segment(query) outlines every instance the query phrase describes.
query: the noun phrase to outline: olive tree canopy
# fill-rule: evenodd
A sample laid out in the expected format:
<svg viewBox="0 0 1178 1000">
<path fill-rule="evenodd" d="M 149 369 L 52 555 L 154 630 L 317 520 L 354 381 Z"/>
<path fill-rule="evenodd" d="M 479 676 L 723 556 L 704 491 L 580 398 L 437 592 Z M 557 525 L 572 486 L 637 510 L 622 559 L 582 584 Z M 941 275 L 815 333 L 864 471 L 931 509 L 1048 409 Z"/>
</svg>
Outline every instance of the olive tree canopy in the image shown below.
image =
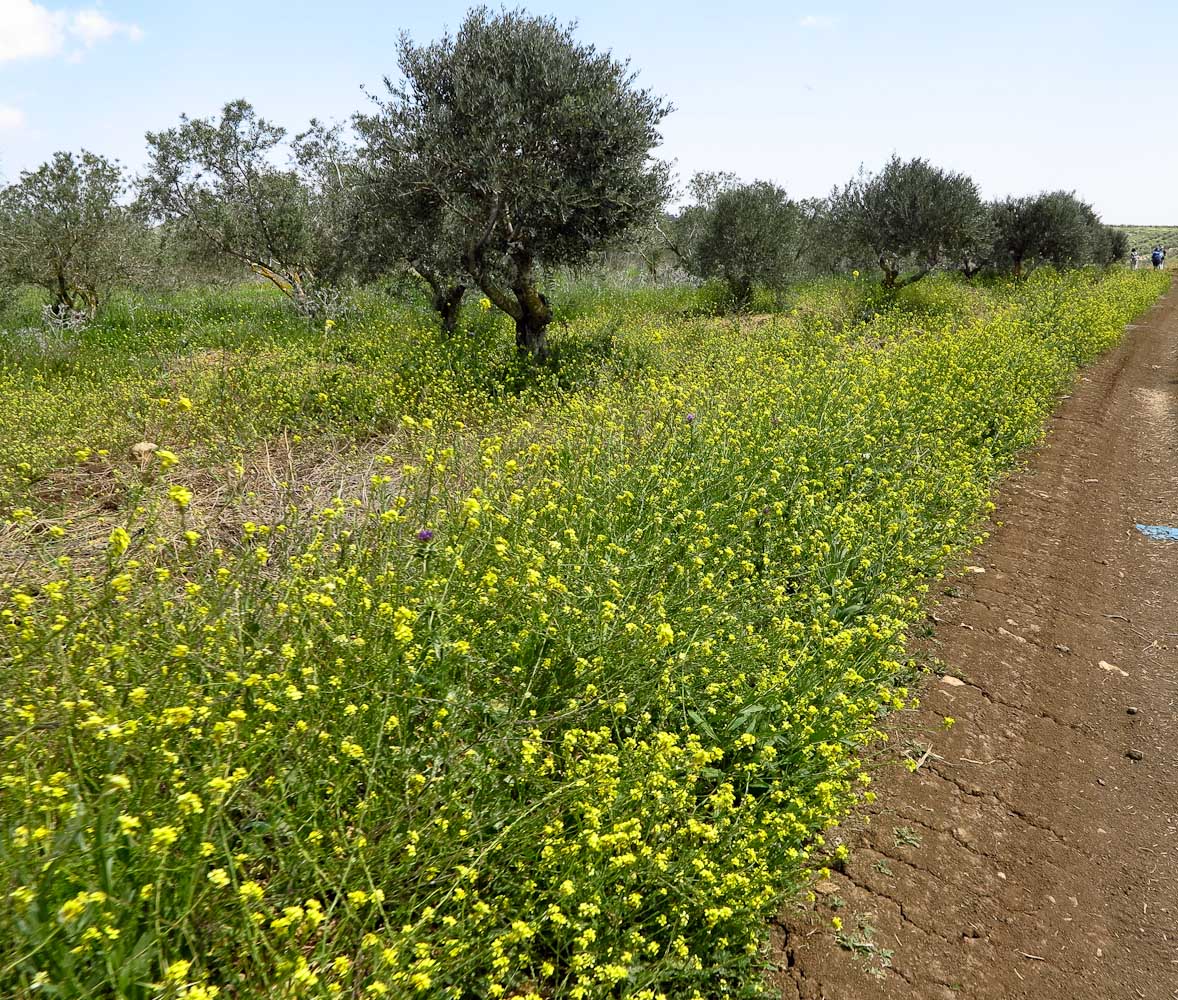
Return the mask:
<svg viewBox="0 0 1178 1000">
<path fill-rule="evenodd" d="M 699 236 L 692 253 L 693 269 L 702 277 L 722 278 L 727 285 L 735 305 L 742 306 L 750 302 L 755 284 L 780 290 L 791 272 L 798 268 L 802 242 L 803 216 L 799 206 L 790 200 L 783 189 L 769 182 L 757 182 L 726 187 L 710 199 L 699 225 Z"/>
<path fill-rule="evenodd" d="M 445 203 L 436 187 L 419 184 L 417 167 L 403 138 L 391 132 L 379 116 L 357 116 L 355 124 L 360 137 L 353 205 L 357 221 L 353 243 L 359 274 L 368 280 L 398 267 L 407 268 L 429 287 L 431 303 L 440 318 L 443 333 L 451 333 L 456 329 L 460 307 L 470 280 L 464 273 L 462 218 Z"/>
<path fill-rule="evenodd" d="M 273 162 L 272 154 L 286 136 L 285 130 L 260 118 L 247 100 L 236 100 L 225 104 L 219 119 L 191 119 L 182 114 L 178 127 L 146 135 L 150 158 L 149 170 L 140 181 L 140 194 L 155 216 L 176 225 L 184 235 L 210 251 L 234 258 L 278 287 L 301 307 L 308 306 L 311 286 L 324 260 L 314 239 L 312 192 L 295 169 L 284 169 Z"/>
<path fill-rule="evenodd" d="M 75 311 L 93 316 L 110 289 L 116 284 L 129 282 L 141 276 L 146 266 L 148 233 L 141 219 L 120 200 L 128 188 L 119 163 L 83 150 L 79 155 L 61 151 L 35 170 L 22 172 L 19 180 L 0 191 L 0 275 L 13 284 L 26 283 L 46 289 L 53 297 L 53 307 L 56 312 Z"/>
<path fill-rule="evenodd" d="M 995 233 L 993 260 L 998 269 L 1020 275 L 1028 268 L 1047 261 L 1058 267 L 1077 266 L 1092 262 L 1109 263 L 1123 255 L 1121 240 L 1112 236 L 1100 222 L 1092 208 L 1072 192 L 1054 191 L 1031 196 L 1006 198 L 993 204 L 991 210 Z"/>
<path fill-rule="evenodd" d="M 877 261 L 883 273 L 885 287 L 893 288 L 919 280 L 938 267 L 971 259 L 988 236 L 989 218 L 974 182 L 968 176 L 939 168 L 920 157 L 904 162 L 894 155 L 877 175 L 859 175 L 837 196 L 838 210 L 844 223 L 839 227 L 862 252 Z"/>
<path fill-rule="evenodd" d="M 664 201 L 667 170 L 650 156 L 660 139 L 657 127 L 671 108 L 648 90 L 639 89 L 627 64 L 574 39 L 573 27 L 520 11 L 493 12 L 484 7 L 470 11 L 457 33 L 420 47 L 403 35 L 399 47 L 400 82 L 386 79 L 387 96 L 373 115 L 358 117 L 357 129 L 395 155 L 395 168 L 404 186 L 428 213 L 443 212 L 447 222 L 436 229 L 447 257 L 455 250 L 465 271 L 492 303 L 515 320 L 518 347 L 542 358 L 547 353 L 545 332 L 553 314 L 539 287 L 540 269 L 578 264 L 648 220 Z"/>
</svg>

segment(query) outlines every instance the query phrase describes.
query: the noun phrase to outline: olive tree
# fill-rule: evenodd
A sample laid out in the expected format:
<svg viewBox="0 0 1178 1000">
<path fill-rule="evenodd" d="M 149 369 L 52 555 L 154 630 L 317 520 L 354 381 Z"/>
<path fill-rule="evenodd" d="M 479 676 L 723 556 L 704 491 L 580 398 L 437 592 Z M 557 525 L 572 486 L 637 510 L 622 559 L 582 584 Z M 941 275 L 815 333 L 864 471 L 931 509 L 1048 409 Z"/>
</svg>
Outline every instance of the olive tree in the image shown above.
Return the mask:
<svg viewBox="0 0 1178 1000">
<path fill-rule="evenodd" d="M 803 243 L 802 252 L 805 265 L 812 272 L 823 274 L 835 274 L 845 272 L 863 263 L 870 252 L 864 249 L 850 229 L 850 220 L 845 212 L 842 200 L 843 190 L 836 187 L 827 197 L 803 199 L 799 204 L 803 217 Z"/>
<path fill-rule="evenodd" d="M 141 218 L 120 201 L 127 192 L 127 183 L 119 163 L 83 150 L 79 155 L 58 151 L 51 159 L 34 170 L 22 172 L 18 181 L 0 191 L 0 272 L 9 283 L 37 285 L 50 293 L 55 313 L 80 312 L 92 317 L 112 287 L 144 276 L 150 236 Z"/>
<path fill-rule="evenodd" d="M 769 182 L 758 181 L 726 188 L 715 195 L 706 209 L 700 225 L 700 234 L 692 255 L 692 267 L 699 276 L 723 278 L 736 305 L 743 306 L 750 302 L 755 284 L 761 284 L 776 289 L 781 288 L 790 272 L 797 268 L 801 243 L 802 213 L 781 188 Z"/>
<path fill-rule="evenodd" d="M 920 280 L 936 268 L 969 259 L 981 243 L 987 227 L 987 215 L 974 182 L 964 174 L 944 170 L 919 157 L 905 162 L 894 155 L 878 174 L 855 177 L 836 197 L 842 232 L 855 249 L 879 263 L 886 288 L 892 289 Z"/>
<path fill-rule="evenodd" d="M 672 232 L 676 223 L 676 217 L 665 209 L 660 211 L 647 223 L 636 228 L 630 238 L 628 248 L 642 263 L 650 280 L 656 282 L 665 269 L 674 269 L 682 265 L 682 260 L 668 239 L 668 233 Z"/>
<path fill-rule="evenodd" d="M 383 131 L 370 129 L 370 119 L 358 118 L 357 144 L 345 138 L 343 124 L 329 126 L 316 121 L 292 142 L 295 161 L 309 193 L 305 224 L 319 264 L 317 280 L 335 285 L 347 278 L 371 281 L 401 269 L 407 269 L 429 287 L 431 303 L 446 334 L 455 330 L 468 279 L 464 279 L 453 215 L 433 193 L 414 187 L 412 173 L 406 168 L 405 149 L 391 142 Z"/>
<path fill-rule="evenodd" d="M 374 114 L 359 117 L 358 129 L 398 151 L 396 167 L 405 188 L 421 199 L 422 213 L 444 212 L 446 232 L 454 232 L 463 270 L 495 306 L 515 320 L 517 347 L 541 359 L 547 355 L 546 329 L 554 314 L 539 287 L 542 270 L 581 263 L 648 220 L 665 199 L 666 169 L 650 157 L 660 138 L 656 128 L 671 108 L 648 90 L 639 88 L 627 64 L 574 39 L 573 27 L 521 11 L 471 10 L 455 35 L 421 46 L 402 35 L 399 46 L 400 80 L 385 79 L 387 94 Z"/>
<path fill-rule="evenodd" d="M 1041 227 L 1039 254 L 1041 258 L 1060 268 L 1082 265 L 1091 262 L 1093 254 L 1094 223 L 1098 222 L 1091 207 L 1070 192 L 1057 191 L 1041 196 L 1038 200 L 1038 214 Z"/>
<path fill-rule="evenodd" d="M 1055 191 L 1029 196 L 1008 198 L 991 205 L 991 217 L 995 230 L 993 258 L 996 267 L 1020 276 L 1028 268 L 1046 262 L 1062 267 L 1081 265 L 1092 261 L 1096 255 L 1094 242 L 1099 235 L 1099 221 L 1090 207 L 1071 192 Z"/>
<path fill-rule="evenodd" d="M 1033 264 L 1037 260 L 1041 243 L 1041 219 L 1038 210 L 1038 199 L 1031 196 L 1012 197 L 992 203 L 990 210 L 995 233 L 992 256 L 993 264 L 1000 270 L 1012 272 L 1016 276 L 1021 275 L 1028 263 Z"/>
<path fill-rule="evenodd" d="M 284 169 L 273 162 L 273 151 L 285 140 L 285 130 L 260 118 L 248 101 L 237 100 L 226 103 L 219 118 L 192 119 L 182 114 L 179 126 L 146 135 L 151 163 L 139 186 L 142 198 L 156 218 L 170 222 L 208 252 L 226 255 L 273 283 L 303 309 L 312 307 L 310 292 L 323 259 L 322 248 L 315 245 L 311 223 L 312 193 L 296 169 Z"/>
<path fill-rule="evenodd" d="M 1090 205 L 1083 203 L 1083 212 L 1088 232 L 1088 251 L 1087 260 L 1081 259 L 1079 263 L 1091 263 L 1101 267 L 1107 267 L 1125 258 L 1128 251 L 1128 235 L 1124 231 L 1105 225 Z"/>
</svg>

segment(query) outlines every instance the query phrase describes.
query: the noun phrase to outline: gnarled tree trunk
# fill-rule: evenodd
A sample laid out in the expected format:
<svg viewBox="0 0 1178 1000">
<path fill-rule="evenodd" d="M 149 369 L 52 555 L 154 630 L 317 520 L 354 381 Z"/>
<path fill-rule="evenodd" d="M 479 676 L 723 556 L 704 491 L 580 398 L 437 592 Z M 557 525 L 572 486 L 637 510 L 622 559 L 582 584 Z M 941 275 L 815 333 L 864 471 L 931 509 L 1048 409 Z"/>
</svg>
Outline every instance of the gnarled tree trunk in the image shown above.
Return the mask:
<svg viewBox="0 0 1178 1000">
<path fill-rule="evenodd" d="M 518 249 L 511 254 L 511 279 L 509 292 L 497 284 L 491 271 L 484 263 L 482 246 L 473 246 L 464 255 L 464 265 L 493 304 L 513 319 L 516 326 L 516 344 L 518 352 L 530 354 L 536 361 L 545 361 L 549 356 L 546 331 L 553 318 L 553 313 L 546 298 L 537 288 L 532 257 L 526 251 Z"/>
<path fill-rule="evenodd" d="M 739 310 L 743 310 L 751 304 L 753 296 L 753 284 L 749 279 L 743 276 L 728 274 L 725 279 L 728 286 L 733 307 Z"/>
<path fill-rule="evenodd" d="M 70 284 L 67 280 L 64 267 L 60 263 L 55 266 L 55 280 L 56 284 L 54 308 L 58 313 L 63 315 L 67 312 L 75 311 L 75 299 L 71 292 Z"/>
<path fill-rule="evenodd" d="M 463 284 L 458 284 L 448 287 L 435 287 L 432 299 L 433 308 L 438 312 L 441 319 L 441 331 L 447 336 L 453 335 L 456 330 L 462 301 L 467 287 Z"/>
<path fill-rule="evenodd" d="M 516 343 L 518 351 L 530 353 L 536 360 L 545 361 L 548 356 L 546 330 L 552 318 L 552 312 L 544 295 L 537 290 L 534 284 L 517 282 L 512 288 L 519 306 L 519 315 L 515 317 L 516 331 Z"/>
</svg>

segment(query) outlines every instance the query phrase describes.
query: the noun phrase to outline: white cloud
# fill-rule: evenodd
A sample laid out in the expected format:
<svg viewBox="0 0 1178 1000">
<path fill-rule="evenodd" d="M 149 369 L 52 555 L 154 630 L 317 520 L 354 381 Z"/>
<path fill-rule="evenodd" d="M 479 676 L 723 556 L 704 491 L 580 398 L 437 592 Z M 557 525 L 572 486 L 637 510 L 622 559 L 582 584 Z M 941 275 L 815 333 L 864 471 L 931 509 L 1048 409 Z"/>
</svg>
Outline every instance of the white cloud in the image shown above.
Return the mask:
<svg viewBox="0 0 1178 1000">
<path fill-rule="evenodd" d="M 22 59 L 50 56 L 61 50 L 64 40 L 65 15 L 54 13 L 28 0 L 0 0 L 0 62 Z"/>
<path fill-rule="evenodd" d="M 86 9 L 75 12 L 71 17 L 68 30 L 71 35 L 87 47 L 91 47 L 99 42 L 108 40 L 117 35 L 124 35 L 132 41 L 140 41 L 144 34 L 137 25 L 123 24 L 112 21 L 96 9 Z"/>
<path fill-rule="evenodd" d="M 24 123 L 24 114 L 20 109 L 9 105 L 0 104 L 0 131 L 20 128 Z"/>
<path fill-rule="evenodd" d="M 836 26 L 837 22 L 837 18 L 826 15 L 808 15 L 801 18 L 799 22 L 799 26 L 806 29 L 818 29 L 816 30 L 830 29 Z"/>
<path fill-rule="evenodd" d="M 94 7 L 75 10 L 52 10 L 30 0 L 0 0 L 0 63 L 25 59 L 45 58 L 58 55 L 70 44 L 89 48 L 119 36 L 135 41 L 141 40 L 144 34 L 138 26 L 114 21 Z"/>
</svg>

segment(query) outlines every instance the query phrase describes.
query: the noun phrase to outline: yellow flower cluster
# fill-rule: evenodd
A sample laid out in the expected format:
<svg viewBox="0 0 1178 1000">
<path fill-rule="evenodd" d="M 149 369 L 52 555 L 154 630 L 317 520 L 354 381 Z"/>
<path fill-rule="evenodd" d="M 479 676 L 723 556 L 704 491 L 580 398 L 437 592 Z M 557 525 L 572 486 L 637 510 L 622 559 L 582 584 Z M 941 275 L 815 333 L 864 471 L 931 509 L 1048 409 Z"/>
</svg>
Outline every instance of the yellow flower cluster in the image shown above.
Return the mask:
<svg viewBox="0 0 1178 1000">
<path fill-rule="evenodd" d="M 863 751 L 880 739 L 879 716 L 910 702 L 915 671 L 904 648 L 929 580 L 973 543 L 995 479 L 1041 433 L 1042 421 L 1078 364 L 1107 348 L 1163 288 L 1158 275 L 1112 271 L 1105 276 L 1037 274 L 1024 283 L 984 290 L 931 278 L 864 322 L 865 282 L 828 283 L 800 294 L 794 313 L 744 325 L 654 316 L 618 338 L 638 359 L 624 377 L 544 390 L 545 407 L 487 406 L 475 415 L 452 408 L 471 388 L 446 388 L 411 412 L 399 403 L 400 449 L 363 493 L 271 523 L 248 522 L 236 543 L 211 548 L 182 523 L 146 559 L 126 527 L 102 534 L 103 557 L 76 566 L 44 540 L 45 572 L 0 586 L 0 746 L 0 854 L 6 899 L 0 937 L 9 994 L 91 997 L 139 994 L 172 997 L 705 998 L 755 995 L 770 914 L 829 857 L 828 830 L 870 792 Z M 157 505 L 187 510 L 192 494 L 161 485 Z M 366 336 L 341 326 L 328 346 L 343 352 Z M 202 413 L 205 395 L 185 383 L 185 416 Z M 325 408 L 353 405 L 342 376 Z M 5 530 L 34 533 L 27 517 Z"/>
</svg>

